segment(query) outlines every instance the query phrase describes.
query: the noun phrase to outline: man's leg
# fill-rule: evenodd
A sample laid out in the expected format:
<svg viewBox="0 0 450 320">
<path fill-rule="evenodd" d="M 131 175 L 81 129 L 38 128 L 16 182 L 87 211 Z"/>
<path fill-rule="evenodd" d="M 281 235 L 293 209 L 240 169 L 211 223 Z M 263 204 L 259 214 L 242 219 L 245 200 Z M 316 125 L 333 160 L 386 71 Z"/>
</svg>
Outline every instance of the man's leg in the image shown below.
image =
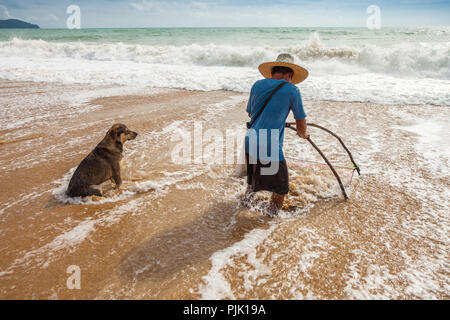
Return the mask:
<svg viewBox="0 0 450 320">
<path fill-rule="evenodd" d="M 255 164 L 253 164 L 249 161 L 250 157 L 248 153 L 245 154 L 246 160 L 246 164 L 247 168 L 246 172 L 247 176 L 247 184 L 248 184 L 244 197 L 244 204 L 249 204 L 254 197 L 255 193 L 253 189 L 253 176 L 254 168 Z"/>
<path fill-rule="evenodd" d="M 277 216 L 278 215 L 278 211 L 282 209 L 283 204 L 285 196 L 285 194 L 282 194 L 272 193 L 272 195 L 269 210 L 269 214 L 273 216 Z"/>
<path fill-rule="evenodd" d="M 252 185 L 248 185 L 248 186 L 245 193 L 244 198 L 243 200 L 245 204 L 249 204 L 254 197 L 255 195 L 255 191 L 254 193 Z"/>
</svg>

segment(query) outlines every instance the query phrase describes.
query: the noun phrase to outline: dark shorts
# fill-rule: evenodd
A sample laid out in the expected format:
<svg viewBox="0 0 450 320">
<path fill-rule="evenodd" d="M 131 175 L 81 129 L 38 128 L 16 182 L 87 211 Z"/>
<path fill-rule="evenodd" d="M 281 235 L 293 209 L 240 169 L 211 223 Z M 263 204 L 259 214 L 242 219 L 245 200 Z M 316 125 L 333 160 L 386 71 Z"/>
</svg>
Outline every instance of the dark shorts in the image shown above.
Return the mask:
<svg viewBox="0 0 450 320">
<path fill-rule="evenodd" d="M 246 153 L 247 173 L 247 183 L 252 186 L 254 192 L 261 191 L 268 191 L 273 192 L 279 194 L 287 194 L 289 191 L 289 183 L 288 170 L 287 165 L 285 160 L 278 162 L 278 170 L 272 175 L 267 175 L 261 174 L 261 168 L 267 168 L 271 167 L 272 163 L 271 163 L 263 164 L 258 160 L 256 164 L 249 164 L 249 155 L 250 154 Z M 276 168 L 276 163 L 273 163 L 275 167 Z"/>
</svg>

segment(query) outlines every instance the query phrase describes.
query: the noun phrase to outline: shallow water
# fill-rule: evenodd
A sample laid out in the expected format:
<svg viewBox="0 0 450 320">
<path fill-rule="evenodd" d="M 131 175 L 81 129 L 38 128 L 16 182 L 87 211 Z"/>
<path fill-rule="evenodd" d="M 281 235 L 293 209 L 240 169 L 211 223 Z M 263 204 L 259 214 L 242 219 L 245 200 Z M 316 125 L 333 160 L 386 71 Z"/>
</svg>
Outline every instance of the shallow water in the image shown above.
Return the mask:
<svg viewBox="0 0 450 320">
<path fill-rule="evenodd" d="M 449 141 L 449 108 L 429 105 L 414 106 L 314 101 L 304 101 L 310 121 L 328 127 L 342 137 L 362 169 L 362 176 L 354 178 L 349 189 L 350 201 L 343 201 L 338 185 L 326 171 L 321 174 L 291 170 L 291 192 L 279 217 L 272 220 L 261 213 L 269 195 L 260 193 L 250 208 L 240 205 L 246 182 L 233 176 L 234 165 L 197 163 L 179 164 L 171 162 L 172 152 L 181 137 L 193 132 L 196 124 L 201 123 L 204 131 L 220 126 L 220 130 L 232 129 L 236 136 L 246 120 L 246 94 L 221 91 L 202 92 L 167 89 L 135 89 L 114 86 L 72 85 L 2 81 L 0 85 L 0 102 L 3 115 L 0 162 L 2 192 L 0 196 L 0 298 L 69 299 L 121 298 L 196 299 L 200 298 L 285 299 L 309 298 L 320 299 L 359 299 L 449 298 Z M 81 160 L 101 139 L 113 122 L 122 122 L 139 133 L 138 139 L 125 144 L 122 189 L 115 192 L 109 182 L 104 185 L 108 197 L 101 199 L 69 199 L 63 194 L 73 170 Z M 312 138 L 336 165 L 349 165 L 347 157 L 334 138 L 310 127 Z M 291 158 L 320 161 L 320 157 L 307 143 L 286 132 L 285 151 Z M 81 290 L 69 290 L 65 284 L 69 275 L 66 271 L 70 265 L 79 265 L 81 272 Z M 193 146 L 192 161 L 202 159 Z M 205 148 L 211 142 L 204 140 L 202 144 Z"/>
</svg>

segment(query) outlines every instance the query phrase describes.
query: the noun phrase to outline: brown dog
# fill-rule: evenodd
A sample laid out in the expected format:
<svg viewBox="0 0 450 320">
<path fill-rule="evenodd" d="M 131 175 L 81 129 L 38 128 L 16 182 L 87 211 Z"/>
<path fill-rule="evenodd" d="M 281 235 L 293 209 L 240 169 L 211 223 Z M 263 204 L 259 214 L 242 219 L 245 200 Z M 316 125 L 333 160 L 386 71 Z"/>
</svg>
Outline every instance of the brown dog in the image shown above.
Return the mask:
<svg viewBox="0 0 450 320">
<path fill-rule="evenodd" d="M 117 188 L 121 185 L 120 164 L 122 157 L 123 147 L 124 141 L 136 139 L 137 133 L 129 130 L 124 124 L 114 124 L 108 131 L 104 138 L 86 158 L 84 158 L 74 173 L 69 183 L 67 195 L 71 197 L 82 197 L 94 195 L 98 196 L 102 196 L 102 191 L 94 187 L 108 180 L 110 180 L 115 183 Z"/>
</svg>

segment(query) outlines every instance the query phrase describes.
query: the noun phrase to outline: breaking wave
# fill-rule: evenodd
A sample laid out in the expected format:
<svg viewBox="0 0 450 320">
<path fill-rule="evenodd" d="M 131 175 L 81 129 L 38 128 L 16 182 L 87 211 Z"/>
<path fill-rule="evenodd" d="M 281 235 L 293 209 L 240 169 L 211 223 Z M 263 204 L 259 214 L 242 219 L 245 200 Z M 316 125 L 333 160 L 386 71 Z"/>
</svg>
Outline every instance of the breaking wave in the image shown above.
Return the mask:
<svg viewBox="0 0 450 320">
<path fill-rule="evenodd" d="M 286 47 L 229 45 L 223 44 L 192 44 L 183 46 L 130 44 L 119 42 L 100 43 L 90 42 L 49 42 L 42 40 L 25 40 L 15 37 L 8 41 L 0 42 L 0 57 L 6 57 L 51 59 L 68 58 L 78 60 L 124 62 L 128 61 L 137 63 L 171 65 L 239 67 L 256 67 L 260 62 L 273 60 L 279 52 L 288 52 L 295 56 L 296 60 L 312 69 L 319 68 L 324 62 L 338 64 L 335 69 L 341 70 L 343 65 L 347 66 L 347 72 L 352 72 L 353 67 L 362 68 L 372 72 L 383 73 L 394 75 L 409 75 L 417 77 L 428 77 L 442 79 L 450 79 L 450 42 L 434 43 L 398 43 L 388 46 L 382 46 L 369 43 L 351 46 L 329 47 L 324 44 L 317 33 L 313 33 L 308 40 Z"/>
<path fill-rule="evenodd" d="M 342 41 L 327 39 L 325 45 L 317 33 L 312 33 L 307 40 L 294 42 L 288 46 L 237 45 L 217 43 L 194 43 L 186 45 L 156 45 L 114 42 L 50 42 L 42 40 L 26 40 L 14 37 L 6 41 L 0 41 L 0 78 L 17 81 L 58 82 L 69 84 L 115 85 L 140 88 L 169 88 L 206 91 L 223 90 L 249 92 L 252 83 L 262 78 L 256 67 L 263 61 L 271 61 L 281 52 L 291 53 L 299 64 L 307 68 L 310 73 L 308 80 L 300 84 L 305 99 L 317 100 L 371 102 L 385 104 L 419 104 L 450 105 L 449 81 L 450 77 L 450 41 L 420 42 L 383 41 L 373 42 L 366 36 L 365 40 Z"/>
</svg>

